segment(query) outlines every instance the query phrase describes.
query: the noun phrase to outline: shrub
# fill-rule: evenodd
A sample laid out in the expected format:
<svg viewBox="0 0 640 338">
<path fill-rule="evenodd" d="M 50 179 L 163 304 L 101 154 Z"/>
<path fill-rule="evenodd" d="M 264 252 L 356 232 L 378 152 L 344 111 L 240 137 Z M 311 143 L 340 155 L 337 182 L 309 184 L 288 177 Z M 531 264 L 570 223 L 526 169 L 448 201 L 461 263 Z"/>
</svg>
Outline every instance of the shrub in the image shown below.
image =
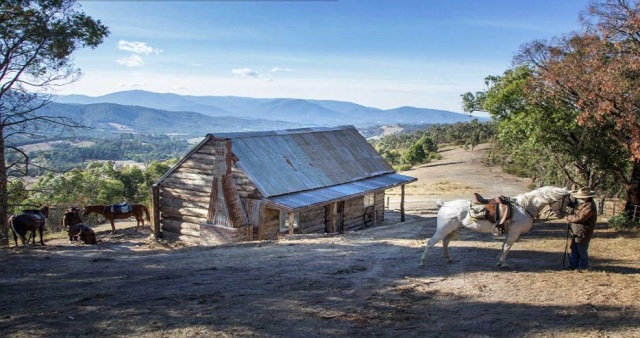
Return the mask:
<svg viewBox="0 0 640 338">
<path fill-rule="evenodd" d="M 608 226 L 610 227 L 618 230 L 634 228 L 634 227 L 638 227 L 639 224 L 634 222 L 630 219 L 626 213 L 621 213 L 611 217 L 607 222 Z"/>
<path fill-rule="evenodd" d="M 412 165 L 410 164 L 400 164 L 402 165 L 393 166 L 394 170 L 398 171 L 396 172 L 406 171 L 412 169 Z"/>
</svg>

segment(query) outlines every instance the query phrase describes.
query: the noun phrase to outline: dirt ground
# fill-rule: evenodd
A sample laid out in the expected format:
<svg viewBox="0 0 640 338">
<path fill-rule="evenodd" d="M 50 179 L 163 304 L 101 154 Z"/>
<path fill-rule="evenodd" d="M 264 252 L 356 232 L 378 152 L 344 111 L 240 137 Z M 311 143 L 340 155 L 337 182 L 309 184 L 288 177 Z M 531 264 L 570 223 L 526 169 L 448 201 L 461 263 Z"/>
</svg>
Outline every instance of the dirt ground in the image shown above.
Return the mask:
<svg viewBox="0 0 640 338">
<path fill-rule="evenodd" d="M 297 236 L 279 241 L 264 241 L 214 247 L 187 247 L 148 240 L 149 230 L 134 231 L 134 221 L 118 222 L 116 234 L 109 234 L 109 225 L 94 226 L 101 241 L 98 245 L 69 244 L 64 237 L 49 239 L 46 246 L 0 249 L 0 337 L 74 337 L 78 336 L 123 337 L 547 337 L 640 337 L 640 240 L 637 232 L 621 232 L 605 228 L 605 222 L 600 222 L 590 248 L 592 272 L 562 271 L 566 237 L 566 223 L 553 219 L 539 222 L 515 244 L 508 258 L 510 270 L 495 267 L 502 237 L 461 230 L 450 246 L 454 263 L 445 262 L 440 244 L 430 253 L 426 267 L 417 267 L 425 242 L 435 231 L 435 202 L 461 198 L 469 199 L 474 191 L 490 197 L 500 194 L 512 196 L 532 190 L 529 182 L 482 165 L 483 148 L 470 152 L 458 148 L 442 151 L 443 159 L 405 173 L 420 179 L 407 188 L 407 222 L 398 223 L 398 196 L 390 193 L 385 225 L 342 235 Z"/>
</svg>

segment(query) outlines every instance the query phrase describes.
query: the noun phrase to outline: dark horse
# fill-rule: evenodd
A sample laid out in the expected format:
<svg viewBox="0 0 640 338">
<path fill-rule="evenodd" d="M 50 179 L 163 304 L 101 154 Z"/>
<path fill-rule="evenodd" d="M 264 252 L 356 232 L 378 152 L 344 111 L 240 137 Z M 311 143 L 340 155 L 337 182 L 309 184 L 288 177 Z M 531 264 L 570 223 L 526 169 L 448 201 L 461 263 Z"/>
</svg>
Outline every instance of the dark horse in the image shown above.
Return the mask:
<svg viewBox="0 0 640 338">
<path fill-rule="evenodd" d="M 135 216 L 137 223 L 136 229 L 140 228 L 144 228 L 144 222 L 143 213 L 146 214 L 146 219 L 150 224 L 150 216 L 148 208 L 144 205 L 140 204 L 131 204 L 131 211 L 127 212 L 116 212 L 112 211 L 114 206 L 110 205 L 89 205 L 84 207 L 84 214 L 85 216 L 91 213 L 101 214 L 111 222 L 112 231 L 115 231 L 114 219 L 126 219 Z"/>
<path fill-rule="evenodd" d="M 18 246 L 17 239 L 19 235 L 24 246 L 26 246 L 29 241 L 26 237 L 27 232 L 31 230 L 31 236 L 32 242 L 35 246 L 36 229 L 39 231 L 40 239 L 40 243 L 44 246 L 43 235 L 44 228 L 49 212 L 49 207 L 45 205 L 38 209 L 23 210 L 21 214 L 14 215 L 9 218 L 9 223 L 13 233 L 14 240 L 16 247 Z"/>
<path fill-rule="evenodd" d="M 63 218 L 63 224 L 68 234 L 69 242 L 77 241 L 79 236 L 80 240 L 86 244 L 96 244 L 97 242 L 96 236 L 94 231 L 87 225 L 83 223 L 80 214 L 80 209 L 75 207 L 71 207 L 65 211 Z"/>
</svg>

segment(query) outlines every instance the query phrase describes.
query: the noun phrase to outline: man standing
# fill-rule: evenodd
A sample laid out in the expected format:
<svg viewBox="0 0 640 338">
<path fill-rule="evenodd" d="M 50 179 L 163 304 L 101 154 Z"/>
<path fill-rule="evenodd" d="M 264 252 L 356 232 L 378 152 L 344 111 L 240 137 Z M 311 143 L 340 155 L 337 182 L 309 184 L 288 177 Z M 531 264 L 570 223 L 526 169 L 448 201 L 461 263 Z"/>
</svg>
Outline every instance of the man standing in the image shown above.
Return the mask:
<svg viewBox="0 0 640 338">
<path fill-rule="evenodd" d="M 569 223 L 572 235 L 571 246 L 571 253 L 569 259 L 570 264 L 569 269 L 582 271 L 589 269 L 589 263 L 588 250 L 590 241 L 594 231 L 597 218 L 597 209 L 594 199 L 595 193 L 587 188 L 583 187 L 576 191 L 571 191 L 571 196 L 576 199 L 577 205 L 574 209 L 572 214 L 568 215 L 566 219 Z"/>
</svg>

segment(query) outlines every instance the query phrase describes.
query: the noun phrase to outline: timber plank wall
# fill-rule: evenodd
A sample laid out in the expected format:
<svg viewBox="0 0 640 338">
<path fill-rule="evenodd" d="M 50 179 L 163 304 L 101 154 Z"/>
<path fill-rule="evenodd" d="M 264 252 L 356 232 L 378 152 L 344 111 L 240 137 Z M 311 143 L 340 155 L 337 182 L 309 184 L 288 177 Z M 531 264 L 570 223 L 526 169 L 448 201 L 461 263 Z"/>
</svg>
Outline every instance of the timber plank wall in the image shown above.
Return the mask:
<svg viewBox="0 0 640 338">
<path fill-rule="evenodd" d="M 280 210 L 263 207 L 263 197 L 255 185 L 234 163 L 231 167 L 232 186 L 236 193 L 233 197 L 238 198 L 243 207 L 250 227 L 235 228 L 230 224 L 218 224 L 209 226 L 211 221 L 210 208 L 216 196 L 211 195 L 216 173 L 215 164 L 222 159 L 216 157 L 216 149 L 220 149 L 220 140 L 210 139 L 181 163 L 166 177 L 159 184 L 159 200 L 160 228 L 165 238 L 172 240 L 179 240 L 194 244 L 216 244 L 215 237 L 219 236 L 233 241 L 246 240 L 277 240 L 280 234 Z M 307 234 L 316 233 L 353 231 L 384 222 L 384 190 L 375 191 L 373 208 L 364 206 L 364 197 L 360 196 L 344 201 L 341 220 L 331 219 L 337 217 L 335 203 L 314 207 L 301 211 L 299 215 L 299 225 L 293 233 Z M 330 227 L 333 220 L 334 227 Z"/>
<path fill-rule="evenodd" d="M 216 160 L 216 153 L 214 142 L 210 140 L 187 158 L 169 175 L 159 184 L 159 194 L 160 224 L 166 238 L 180 240 L 200 245 L 200 226 L 208 222 L 208 215 L 215 172 L 214 167 Z M 232 169 L 232 176 L 239 198 L 261 199 L 261 194 L 249 178 L 234 165 Z"/>
</svg>

